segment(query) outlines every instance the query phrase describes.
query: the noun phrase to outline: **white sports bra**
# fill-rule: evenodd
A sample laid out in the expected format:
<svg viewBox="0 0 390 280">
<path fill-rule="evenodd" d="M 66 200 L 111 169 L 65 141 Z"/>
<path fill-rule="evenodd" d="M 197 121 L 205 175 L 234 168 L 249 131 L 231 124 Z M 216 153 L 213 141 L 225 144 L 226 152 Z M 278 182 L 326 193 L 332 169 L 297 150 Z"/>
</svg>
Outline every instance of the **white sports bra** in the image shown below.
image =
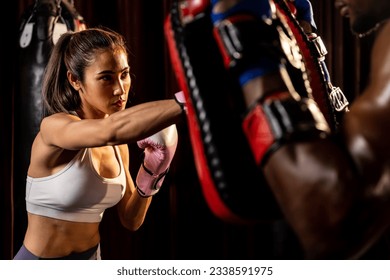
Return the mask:
<svg viewBox="0 0 390 280">
<path fill-rule="evenodd" d="M 92 163 L 91 150 L 88 148 L 80 150 L 75 157 L 69 162 L 65 168 L 55 174 L 40 178 L 33 178 L 27 175 L 26 192 L 26 207 L 28 212 L 39 215 L 64 220 L 78 222 L 100 222 L 106 209 L 111 207 L 118 203 L 124 194 L 126 186 L 126 177 L 123 164 L 118 147 L 114 146 L 115 153 L 120 165 L 120 174 L 115 178 L 104 178 L 97 173 Z"/>
</svg>

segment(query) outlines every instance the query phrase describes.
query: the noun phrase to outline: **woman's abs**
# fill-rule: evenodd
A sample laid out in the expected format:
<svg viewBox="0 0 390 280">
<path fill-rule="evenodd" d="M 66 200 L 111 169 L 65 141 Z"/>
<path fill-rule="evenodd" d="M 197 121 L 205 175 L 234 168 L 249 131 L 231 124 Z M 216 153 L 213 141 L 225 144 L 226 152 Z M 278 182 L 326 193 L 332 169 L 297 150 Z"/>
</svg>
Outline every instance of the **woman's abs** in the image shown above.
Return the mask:
<svg viewBox="0 0 390 280">
<path fill-rule="evenodd" d="M 24 242 L 25 247 L 33 254 L 42 258 L 56 258 L 66 256 L 73 253 L 83 252 L 95 246 L 100 242 L 99 227 L 99 223 L 85 223 L 64 221 L 32 214 L 28 213 L 28 226 Z"/>
</svg>

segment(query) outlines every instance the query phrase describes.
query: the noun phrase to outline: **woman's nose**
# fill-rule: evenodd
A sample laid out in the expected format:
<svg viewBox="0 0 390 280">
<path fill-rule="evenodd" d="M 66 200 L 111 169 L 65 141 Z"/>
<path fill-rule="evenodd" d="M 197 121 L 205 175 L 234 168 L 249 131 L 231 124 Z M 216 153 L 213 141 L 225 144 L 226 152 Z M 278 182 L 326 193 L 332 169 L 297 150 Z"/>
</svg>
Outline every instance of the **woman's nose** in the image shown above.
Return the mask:
<svg viewBox="0 0 390 280">
<path fill-rule="evenodd" d="M 117 86 L 114 91 L 114 95 L 121 95 L 125 94 L 125 89 L 124 85 L 120 82 L 119 83 L 118 81 Z"/>
<path fill-rule="evenodd" d="M 114 95 L 123 95 L 125 93 L 123 89 L 124 88 L 116 88 L 114 91 Z"/>
</svg>

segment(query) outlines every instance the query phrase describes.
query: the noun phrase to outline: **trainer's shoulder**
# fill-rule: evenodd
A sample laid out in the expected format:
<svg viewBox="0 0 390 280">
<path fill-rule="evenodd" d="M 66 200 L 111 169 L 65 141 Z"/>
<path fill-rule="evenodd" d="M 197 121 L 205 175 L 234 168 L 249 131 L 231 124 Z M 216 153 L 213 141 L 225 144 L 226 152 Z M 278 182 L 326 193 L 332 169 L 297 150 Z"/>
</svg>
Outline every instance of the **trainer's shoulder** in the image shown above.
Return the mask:
<svg viewBox="0 0 390 280">
<path fill-rule="evenodd" d="M 382 25 L 377 31 L 371 54 L 371 78 L 376 79 L 381 79 L 381 80 L 385 79 L 390 81 L 390 74 L 390 35 L 389 37 L 390 31 L 390 21 L 385 21 Z"/>
</svg>

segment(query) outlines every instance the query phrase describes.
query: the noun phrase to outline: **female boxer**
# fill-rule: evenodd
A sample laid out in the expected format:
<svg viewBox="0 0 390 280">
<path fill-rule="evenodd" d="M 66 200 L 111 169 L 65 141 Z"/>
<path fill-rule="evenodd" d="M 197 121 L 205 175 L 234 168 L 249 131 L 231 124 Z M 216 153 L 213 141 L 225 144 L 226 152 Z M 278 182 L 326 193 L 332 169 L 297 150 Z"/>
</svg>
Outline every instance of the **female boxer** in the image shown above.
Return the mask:
<svg viewBox="0 0 390 280">
<path fill-rule="evenodd" d="M 105 28 L 91 28 L 77 32 L 68 32 L 62 35 L 53 50 L 47 66 L 43 81 L 43 95 L 45 114 L 38 133 L 33 143 L 30 164 L 27 175 L 26 204 L 28 215 L 28 225 L 23 245 L 13 259 L 100 259 L 99 244 L 100 240 L 99 227 L 105 209 L 116 205 L 121 223 L 128 229 L 134 231 L 142 225 L 153 196 L 160 188 L 174 155 L 177 143 L 177 132 L 174 123 L 180 119 L 182 108 L 175 99 L 150 102 L 131 107 L 126 109 L 131 83 L 128 54 L 124 39 L 120 34 Z M 129 172 L 129 152 L 127 143 L 136 142 L 144 151 L 144 160 L 134 183 Z"/>
</svg>

